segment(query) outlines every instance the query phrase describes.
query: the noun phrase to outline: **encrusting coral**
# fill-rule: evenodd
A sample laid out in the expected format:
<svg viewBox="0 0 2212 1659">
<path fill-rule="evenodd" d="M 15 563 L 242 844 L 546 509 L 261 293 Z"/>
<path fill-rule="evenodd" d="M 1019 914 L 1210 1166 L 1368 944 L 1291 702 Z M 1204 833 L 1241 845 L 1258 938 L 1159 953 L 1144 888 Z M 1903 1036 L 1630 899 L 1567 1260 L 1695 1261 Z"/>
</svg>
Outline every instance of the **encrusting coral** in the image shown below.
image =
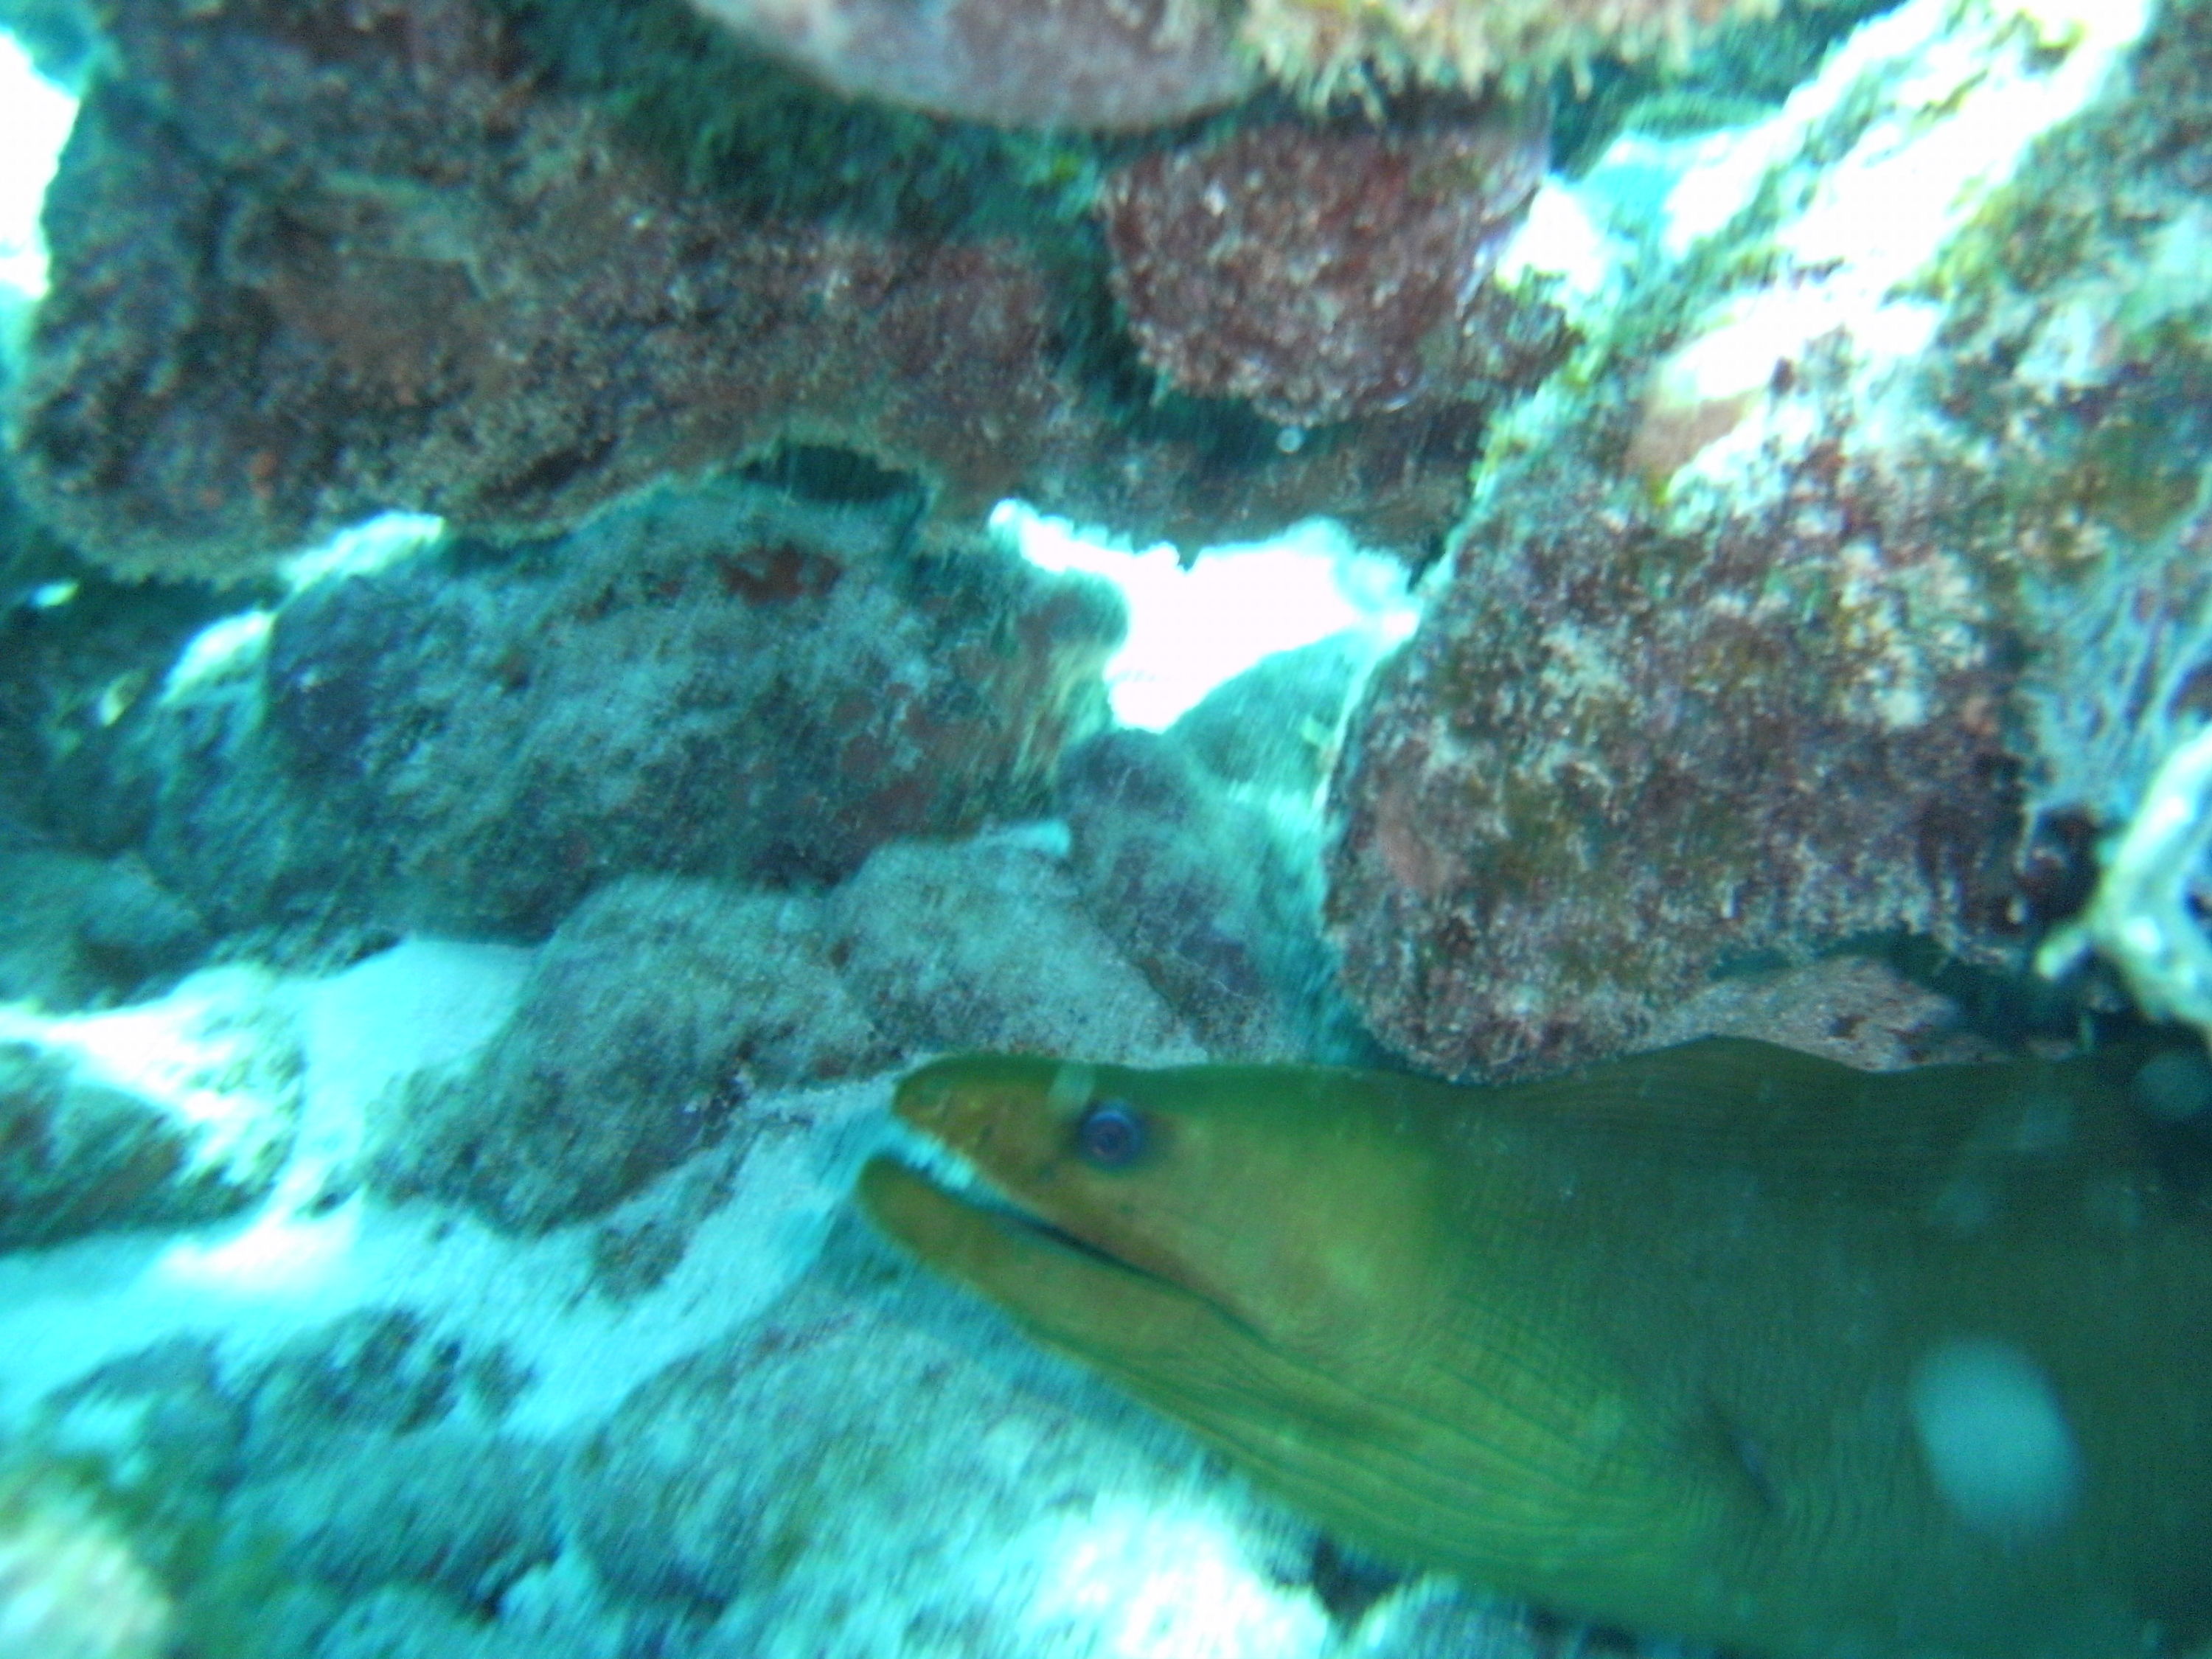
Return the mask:
<svg viewBox="0 0 2212 1659">
<path fill-rule="evenodd" d="M 1337 94 L 1419 84 L 1480 87 L 1499 77 L 1513 84 L 1533 84 L 1564 64 L 1582 70 L 1601 53 L 1633 58 L 1683 52 L 1695 30 L 1730 18 L 1761 15 L 1774 10 L 1776 0 L 1249 0 L 1238 35 L 1274 78 L 1319 104 Z"/>
<path fill-rule="evenodd" d="M 1103 4 L 1090 0 L 960 0 L 919 7 L 906 0 L 694 0 L 701 10 L 842 94 L 875 99 L 955 118 L 1013 127 L 1135 130 L 1169 124 L 1230 104 L 1250 90 L 1255 77 L 1212 0 L 1140 0 Z"/>
<path fill-rule="evenodd" d="M 1230 104 L 1252 88 L 1258 70 L 1316 109 L 1348 93 L 1376 105 L 1381 93 L 1416 86 L 1479 88 L 1501 80 L 1517 88 L 1536 85 L 1564 63 L 1583 75 L 1592 58 L 1680 56 L 1696 31 L 1729 19 L 1771 14 L 1778 0 L 1246 0 L 1239 6 L 1192 0 L 968 0 L 922 7 L 884 0 L 692 0 L 698 9 L 834 90 L 998 125 L 1114 131 L 1164 125 Z"/>
</svg>

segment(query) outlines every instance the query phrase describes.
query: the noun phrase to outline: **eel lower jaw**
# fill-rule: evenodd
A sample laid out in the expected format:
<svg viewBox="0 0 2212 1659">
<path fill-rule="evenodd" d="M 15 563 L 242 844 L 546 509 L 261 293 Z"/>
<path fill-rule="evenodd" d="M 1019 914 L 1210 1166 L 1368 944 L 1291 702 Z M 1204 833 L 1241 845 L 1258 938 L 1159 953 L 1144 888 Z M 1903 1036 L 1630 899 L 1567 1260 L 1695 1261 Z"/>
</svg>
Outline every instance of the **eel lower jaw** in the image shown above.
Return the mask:
<svg viewBox="0 0 2212 1659">
<path fill-rule="evenodd" d="M 967 1158 L 939 1141 L 903 1123 L 896 1123 L 884 1151 L 870 1160 L 860 1180 L 860 1197 L 877 1224 L 928 1262 L 953 1267 L 945 1248 L 956 1246 L 958 1258 L 971 1259 L 991 1245 L 1066 1252 L 1102 1270 L 1133 1275 L 1172 1291 L 1179 1288 L 1059 1227 L 1008 1196 Z"/>
</svg>

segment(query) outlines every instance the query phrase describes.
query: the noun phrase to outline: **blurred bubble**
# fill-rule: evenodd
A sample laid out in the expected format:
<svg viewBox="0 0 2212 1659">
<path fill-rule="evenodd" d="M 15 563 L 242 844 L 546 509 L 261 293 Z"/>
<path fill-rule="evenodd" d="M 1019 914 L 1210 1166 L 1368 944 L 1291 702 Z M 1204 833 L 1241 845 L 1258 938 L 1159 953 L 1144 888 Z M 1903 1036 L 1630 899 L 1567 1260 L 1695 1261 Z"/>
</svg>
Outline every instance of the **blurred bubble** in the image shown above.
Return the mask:
<svg viewBox="0 0 2212 1659">
<path fill-rule="evenodd" d="M 2056 1391 L 2043 1370 L 2022 1352 L 2007 1343 L 1985 1338 L 1960 1338 L 1938 1344 L 1917 1365 L 1911 1383 L 1911 1411 L 1930 1474 L 1945 1500 L 1967 1526 L 1979 1532 L 2016 1540 L 2041 1535 L 2062 1524 L 2072 1510 L 2081 1482 L 2080 1455 Z"/>
<path fill-rule="evenodd" d="M 2130 1081 L 2130 1094 L 2135 1103 L 2146 1113 L 2163 1121 L 2178 1122 L 2196 1117 L 2212 1107 L 2212 1061 L 2199 1051 L 2174 1049 L 2162 1053 L 2145 1062 Z"/>
</svg>

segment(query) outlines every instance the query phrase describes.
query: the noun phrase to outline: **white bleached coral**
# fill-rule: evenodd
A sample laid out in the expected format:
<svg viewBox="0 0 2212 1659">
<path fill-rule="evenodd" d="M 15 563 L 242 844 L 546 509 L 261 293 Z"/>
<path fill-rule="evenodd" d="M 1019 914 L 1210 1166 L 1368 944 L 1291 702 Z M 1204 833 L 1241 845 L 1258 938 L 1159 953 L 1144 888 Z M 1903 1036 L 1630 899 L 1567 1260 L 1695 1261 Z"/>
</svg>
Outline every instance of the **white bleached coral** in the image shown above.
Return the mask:
<svg viewBox="0 0 2212 1659">
<path fill-rule="evenodd" d="M 2177 744 L 2157 771 L 2134 817 L 2106 849 L 2103 874 L 2091 902 L 2081 916 L 2045 944 L 2038 964 L 2048 975 L 2062 974 L 2093 949 L 2116 964 L 2146 1012 L 2195 1024 L 2212 1041 L 2212 940 L 2191 904 L 2191 896 L 2205 876 L 2208 851 L 2212 851 L 2212 726 Z"/>
</svg>

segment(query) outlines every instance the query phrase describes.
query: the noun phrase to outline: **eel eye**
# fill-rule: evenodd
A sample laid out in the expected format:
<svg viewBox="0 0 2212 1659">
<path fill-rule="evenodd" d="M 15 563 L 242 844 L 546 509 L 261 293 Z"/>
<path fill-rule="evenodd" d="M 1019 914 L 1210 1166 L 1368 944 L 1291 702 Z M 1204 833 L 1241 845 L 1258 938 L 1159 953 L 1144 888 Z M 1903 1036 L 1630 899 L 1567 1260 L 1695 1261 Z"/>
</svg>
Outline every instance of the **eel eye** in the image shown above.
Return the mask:
<svg viewBox="0 0 2212 1659">
<path fill-rule="evenodd" d="M 1093 1166 L 1110 1170 L 1127 1167 L 1144 1153 L 1148 1139 L 1145 1121 L 1137 1110 L 1126 1101 L 1109 1097 L 1095 1103 L 1085 1111 L 1076 1125 L 1076 1145 L 1082 1158 Z"/>
</svg>

